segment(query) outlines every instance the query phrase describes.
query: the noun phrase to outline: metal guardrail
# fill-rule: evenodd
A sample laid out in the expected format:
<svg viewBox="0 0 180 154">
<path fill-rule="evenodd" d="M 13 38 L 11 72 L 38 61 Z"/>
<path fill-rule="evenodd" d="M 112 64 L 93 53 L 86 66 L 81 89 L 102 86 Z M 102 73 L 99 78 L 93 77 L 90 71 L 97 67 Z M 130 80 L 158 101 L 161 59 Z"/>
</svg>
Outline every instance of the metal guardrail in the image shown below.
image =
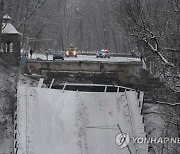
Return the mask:
<svg viewBox="0 0 180 154">
<path fill-rule="evenodd" d="M 136 55 L 133 55 L 129 53 L 128 54 L 126 53 L 118 53 L 110 52 L 110 56 L 115 57 L 128 57 L 137 58 L 141 58 Z M 97 52 L 95 51 L 89 51 L 91 52 L 87 51 L 81 51 L 80 54 L 83 55 L 96 55 Z"/>
<path fill-rule="evenodd" d="M 14 154 L 18 154 L 18 146 L 17 135 L 18 135 L 17 132 L 18 134 L 17 127 L 17 104 L 15 107 L 14 120 Z"/>
<path fill-rule="evenodd" d="M 115 85 L 111 85 L 97 84 L 86 84 L 72 83 L 63 83 L 58 85 L 63 87 L 62 90 L 65 91 L 67 86 L 76 87 L 104 87 L 104 89 L 100 92 L 107 92 L 107 91 L 108 87 L 111 88 L 116 88 L 116 92 L 120 92 L 120 89 L 124 89 L 124 92 L 126 90 L 131 91 L 135 91 L 139 92 L 139 90 L 126 87 L 122 86 Z M 53 87 L 53 85 L 50 86 Z M 108 91 L 108 92 L 112 92 L 110 91 Z"/>
</svg>

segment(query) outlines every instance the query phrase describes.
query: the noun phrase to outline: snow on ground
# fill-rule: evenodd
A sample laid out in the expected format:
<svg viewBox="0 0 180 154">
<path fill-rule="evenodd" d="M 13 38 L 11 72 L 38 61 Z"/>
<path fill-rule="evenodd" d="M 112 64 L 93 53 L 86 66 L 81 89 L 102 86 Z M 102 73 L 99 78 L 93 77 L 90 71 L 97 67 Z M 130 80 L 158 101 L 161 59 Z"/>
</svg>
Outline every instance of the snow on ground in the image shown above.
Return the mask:
<svg viewBox="0 0 180 154">
<path fill-rule="evenodd" d="M 175 138 L 179 137 L 179 132 L 176 125 L 175 124 L 178 120 L 177 115 L 175 111 L 176 109 L 172 106 L 173 107 L 166 105 L 168 106 L 161 104 L 151 104 L 145 103 L 144 106 L 144 115 L 145 119 L 147 136 L 150 137 L 157 137 L 155 138 L 164 137 L 171 137 L 169 138 L 175 137 Z M 171 154 L 178 153 L 179 145 L 179 143 L 173 143 L 167 142 L 169 143 L 161 144 L 162 143 L 158 144 L 152 143 L 150 145 L 150 154 L 158 154 L 163 152 L 163 154 Z"/>
<path fill-rule="evenodd" d="M 94 55 L 78 55 L 77 58 L 73 57 L 65 57 L 65 60 L 80 61 L 78 60 L 87 61 L 102 61 L 117 62 L 140 62 L 140 58 L 136 58 L 124 57 L 119 57 L 103 58 L 96 58 L 96 55 L 92 56 Z M 44 55 L 46 54 L 41 54 L 35 53 L 32 55 L 32 59 L 36 59 L 39 58 L 43 60 L 47 60 L 46 56 Z M 53 60 L 53 56 L 51 55 L 49 55 L 48 58 L 48 60 Z M 30 54 L 28 58 L 30 59 Z"/>
<path fill-rule="evenodd" d="M 17 75 L 18 69 L 14 67 L 10 66 L 2 60 L 0 58 L 0 154 L 9 154 L 13 153 L 14 141 L 14 113 L 16 102 L 16 85 Z M 28 83 L 28 84 L 33 86 L 37 86 L 37 82 L 36 82 L 24 77 L 25 76 L 20 75 L 20 82 L 23 83 Z"/>
<path fill-rule="evenodd" d="M 105 93 L 103 92 L 89 92 L 67 91 L 53 89 L 43 88 L 29 87 L 23 84 L 19 84 L 18 89 L 18 129 L 22 132 L 18 135 L 19 145 L 19 152 L 25 152 L 27 148 L 27 153 L 46 154 L 72 154 L 124 154 L 129 154 L 128 147 L 122 148 L 122 149 L 115 144 L 115 137 L 120 131 L 116 125 L 119 124 L 123 132 L 128 132 L 132 136 L 138 134 L 133 134 L 132 126 L 127 98 L 129 98 L 130 103 L 134 103 L 134 106 L 138 106 L 137 95 L 135 91 L 128 91 L 126 96 L 125 92 L 114 93 L 110 92 Z M 144 143 L 142 148 L 139 154 L 147 154 L 147 145 Z M 133 154 L 135 154 L 135 145 L 131 142 L 129 146 Z M 141 122 L 137 115 L 132 118 L 136 118 Z"/>
<path fill-rule="evenodd" d="M 15 81 L 16 73 L 15 75 L 16 70 L 15 69 L 10 67 L 5 63 L 1 60 L 0 61 L 0 154 L 11 154 L 13 151 L 13 112 L 14 108 L 13 108 L 16 101 L 15 94 Z"/>
</svg>

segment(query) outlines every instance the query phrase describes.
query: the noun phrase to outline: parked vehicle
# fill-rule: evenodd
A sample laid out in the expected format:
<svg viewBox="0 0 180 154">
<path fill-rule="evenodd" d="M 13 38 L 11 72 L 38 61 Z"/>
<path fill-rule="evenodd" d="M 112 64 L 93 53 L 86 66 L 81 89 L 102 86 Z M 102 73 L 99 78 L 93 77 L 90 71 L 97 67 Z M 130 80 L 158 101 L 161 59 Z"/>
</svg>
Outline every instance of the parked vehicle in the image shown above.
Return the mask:
<svg viewBox="0 0 180 154">
<path fill-rule="evenodd" d="M 110 54 L 108 49 L 103 49 L 105 48 L 101 49 L 98 51 L 97 50 L 96 57 L 96 58 L 100 58 L 98 57 L 103 58 L 110 58 Z"/>
<path fill-rule="evenodd" d="M 66 52 L 64 53 L 66 57 L 78 57 L 76 56 L 80 53 L 79 52 L 76 48 L 72 47 L 70 48 L 64 51 Z"/>
<path fill-rule="evenodd" d="M 64 60 L 64 57 L 62 53 L 57 51 L 56 50 L 53 54 L 52 52 L 53 58 L 53 60 L 60 59 Z"/>
</svg>

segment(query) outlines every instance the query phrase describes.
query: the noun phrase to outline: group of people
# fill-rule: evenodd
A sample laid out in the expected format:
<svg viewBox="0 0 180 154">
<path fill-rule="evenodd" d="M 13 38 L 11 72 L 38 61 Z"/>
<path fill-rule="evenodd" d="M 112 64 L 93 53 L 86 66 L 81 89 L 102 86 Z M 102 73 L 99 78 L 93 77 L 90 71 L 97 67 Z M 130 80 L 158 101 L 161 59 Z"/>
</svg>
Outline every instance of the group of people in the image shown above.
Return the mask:
<svg viewBox="0 0 180 154">
<path fill-rule="evenodd" d="M 48 50 L 49 49 L 45 49 L 44 52 L 45 55 L 47 60 L 48 60 L 48 56 L 50 55 L 50 49 Z M 34 52 L 33 48 L 32 47 L 29 51 L 30 57 L 31 60 L 32 58 L 32 56 Z M 71 43 L 70 47 L 73 51 L 74 48 L 73 43 L 72 45 Z M 25 57 L 28 57 L 28 52 L 26 52 L 25 55 Z"/>
<path fill-rule="evenodd" d="M 50 54 L 48 49 L 45 49 L 44 53 L 46 57 L 47 61 L 48 59 L 49 54 Z M 32 58 L 32 56 L 34 52 L 35 51 L 31 48 L 29 51 L 30 57 L 31 60 Z M 24 56 L 27 57 L 28 57 L 28 52 L 25 52 Z"/>
<path fill-rule="evenodd" d="M 32 48 L 29 50 L 30 58 L 31 60 L 32 58 L 32 56 L 34 52 Z M 28 58 L 28 51 L 26 51 L 23 56 L 27 58 Z"/>
</svg>

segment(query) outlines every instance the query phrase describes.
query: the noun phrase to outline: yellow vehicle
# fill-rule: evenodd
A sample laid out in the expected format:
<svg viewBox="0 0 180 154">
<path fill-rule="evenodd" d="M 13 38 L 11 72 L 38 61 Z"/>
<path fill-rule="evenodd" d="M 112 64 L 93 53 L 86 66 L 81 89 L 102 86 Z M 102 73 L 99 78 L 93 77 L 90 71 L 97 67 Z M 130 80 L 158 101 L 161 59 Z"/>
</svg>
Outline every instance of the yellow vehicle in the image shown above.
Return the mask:
<svg viewBox="0 0 180 154">
<path fill-rule="evenodd" d="M 70 48 L 64 51 L 66 52 L 64 53 L 66 57 L 71 57 L 69 56 L 78 57 L 76 56 L 80 53 L 79 52 L 76 48 L 72 47 Z"/>
</svg>

